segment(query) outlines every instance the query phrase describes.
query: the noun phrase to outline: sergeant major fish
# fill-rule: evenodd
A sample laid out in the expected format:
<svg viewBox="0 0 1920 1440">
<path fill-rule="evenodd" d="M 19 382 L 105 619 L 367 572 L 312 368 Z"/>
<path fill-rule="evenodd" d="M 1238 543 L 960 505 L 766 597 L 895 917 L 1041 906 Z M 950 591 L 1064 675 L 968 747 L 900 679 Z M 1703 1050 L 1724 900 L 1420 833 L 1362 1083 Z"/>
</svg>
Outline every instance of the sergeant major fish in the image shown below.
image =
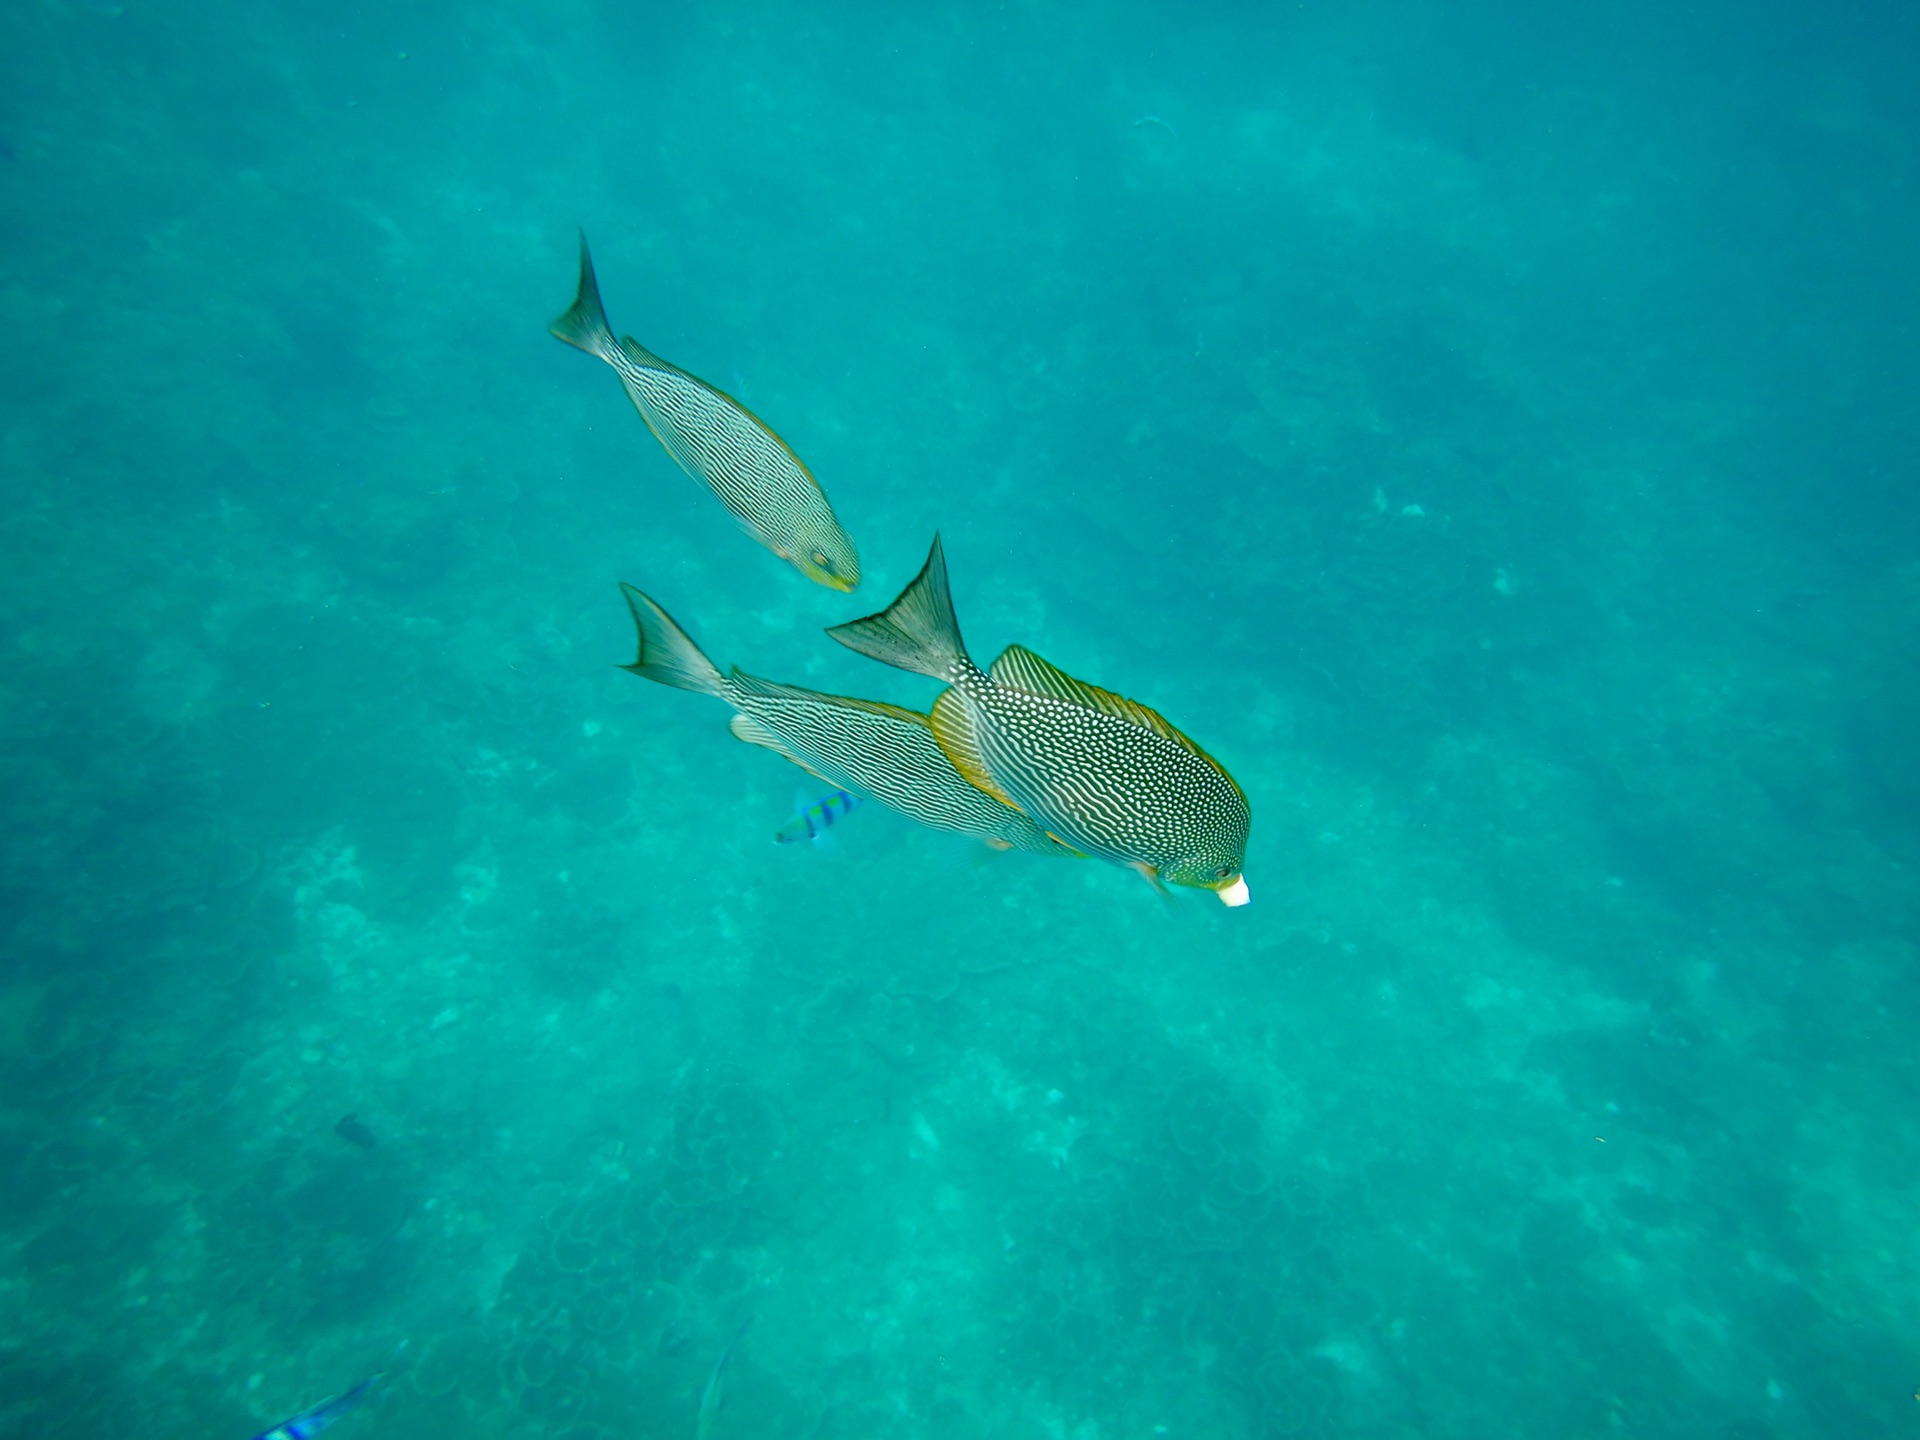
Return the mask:
<svg viewBox="0 0 1920 1440">
<path fill-rule="evenodd" d="M 342 1394 L 307 1410 L 256 1436 L 252 1440 L 310 1440 L 362 1400 L 381 1375 L 376 1374 L 361 1381 Z"/>
<path fill-rule="evenodd" d="M 617 372 L 629 397 L 656 438 L 683 470 L 703 482 L 758 541 L 817 583 L 848 593 L 856 588 L 860 575 L 856 551 L 815 477 L 784 442 L 743 405 L 729 395 L 655 355 L 628 336 L 615 340 L 604 312 L 586 240 L 582 234 L 579 288 L 574 305 L 548 328 L 554 336 L 604 360 Z"/>
<path fill-rule="evenodd" d="M 829 795 L 806 806 L 774 834 L 777 844 L 808 842 L 819 838 L 842 817 L 864 803 L 862 797 L 846 790 L 836 790 Z"/>
<path fill-rule="evenodd" d="M 926 715 L 887 704 L 824 694 L 754 677 L 735 668 L 724 676 L 663 608 L 629 584 L 621 586 L 636 625 L 640 650 L 634 662 L 621 668 L 654 682 L 719 698 L 736 709 L 731 727 L 737 738 L 772 749 L 834 786 L 866 794 L 924 825 L 971 835 L 994 847 L 1068 856 L 1072 851 L 1044 833 L 1028 816 L 999 802 L 960 777 L 934 740 Z"/>
<path fill-rule="evenodd" d="M 828 630 L 835 639 L 872 658 L 948 682 L 930 714 L 933 737 L 963 777 L 997 799 L 1026 813 L 1063 844 L 1134 869 L 1156 885 L 1165 882 L 1215 891 L 1228 906 L 1245 905 L 1250 894 L 1241 870 L 1251 822 L 1247 799 L 1225 769 L 1151 708 L 1073 678 L 1021 646 L 1012 646 L 984 673 L 968 657 L 954 614 L 941 542 L 937 535 L 923 571 L 885 611 Z"/>
</svg>

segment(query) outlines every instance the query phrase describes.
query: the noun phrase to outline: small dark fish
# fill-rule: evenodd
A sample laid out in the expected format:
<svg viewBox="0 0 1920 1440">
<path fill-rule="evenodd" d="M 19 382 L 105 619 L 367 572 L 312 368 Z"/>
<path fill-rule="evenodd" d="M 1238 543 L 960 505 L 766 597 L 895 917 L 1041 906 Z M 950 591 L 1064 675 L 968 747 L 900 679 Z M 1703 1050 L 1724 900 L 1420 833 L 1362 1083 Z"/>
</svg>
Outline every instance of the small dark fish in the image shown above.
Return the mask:
<svg viewBox="0 0 1920 1440">
<path fill-rule="evenodd" d="M 382 1377 L 378 1373 L 361 1381 L 342 1394 L 303 1412 L 256 1436 L 252 1440 L 310 1440 L 362 1400 L 373 1385 Z"/>
<path fill-rule="evenodd" d="M 973 835 L 996 850 L 1016 849 L 1063 856 L 1075 853 L 1048 836 L 1029 817 L 986 794 L 958 774 L 933 737 L 927 716 L 883 703 L 823 694 L 753 677 L 735 668 L 724 676 L 676 622 L 651 599 L 631 586 L 622 586 L 638 631 L 639 654 L 626 671 L 657 683 L 719 698 L 737 711 L 730 727 L 738 738 L 773 750 L 833 787 L 869 797 L 929 827 Z"/>
<path fill-rule="evenodd" d="M 844 790 L 836 790 L 829 795 L 805 808 L 774 833 L 776 842 L 784 844 L 816 840 L 842 817 L 864 803 L 862 797 Z"/>
<path fill-rule="evenodd" d="M 697 1416 L 696 1440 L 707 1440 L 725 1398 L 725 1377 L 738 1344 L 756 1318 L 750 1315 L 738 1328 L 717 1361 L 704 1388 Z"/>
<path fill-rule="evenodd" d="M 374 1134 L 356 1115 L 351 1113 L 342 1117 L 334 1127 L 334 1132 L 352 1144 L 364 1150 L 370 1151 L 376 1148 L 378 1142 Z"/>
</svg>

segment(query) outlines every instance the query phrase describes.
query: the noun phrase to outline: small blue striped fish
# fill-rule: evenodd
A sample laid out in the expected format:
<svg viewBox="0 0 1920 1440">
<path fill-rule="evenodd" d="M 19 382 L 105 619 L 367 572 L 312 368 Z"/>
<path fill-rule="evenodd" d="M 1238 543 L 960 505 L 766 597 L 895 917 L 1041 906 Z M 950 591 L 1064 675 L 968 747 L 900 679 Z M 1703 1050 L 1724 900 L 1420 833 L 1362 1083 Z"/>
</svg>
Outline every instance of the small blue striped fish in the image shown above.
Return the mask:
<svg viewBox="0 0 1920 1440">
<path fill-rule="evenodd" d="M 864 796 L 930 827 L 972 835 L 995 850 L 1018 850 L 1063 856 L 1076 853 L 1045 834 L 1029 816 L 998 801 L 962 777 L 936 743 L 926 715 L 878 702 L 824 694 L 754 677 L 735 668 L 724 676 L 671 616 L 641 591 L 622 585 L 640 642 L 636 661 L 622 668 L 652 682 L 717 698 L 736 710 L 729 727 L 739 739 L 772 750 L 850 797 Z"/>
<path fill-rule="evenodd" d="M 829 795 L 805 808 L 774 833 L 776 842 L 784 844 L 816 840 L 841 818 L 864 803 L 862 797 L 844 790 L 836 790 Z"/>
<path fill-rule="evenodd" d="M 303 1412 L 256 1436 L 253 1440 L 310 1440 L 359 1403 L 374 1384 L 382 1378 L 382 1374 L 375 1374 L 359 1382 L 346 1392 Z"/>
</svg>

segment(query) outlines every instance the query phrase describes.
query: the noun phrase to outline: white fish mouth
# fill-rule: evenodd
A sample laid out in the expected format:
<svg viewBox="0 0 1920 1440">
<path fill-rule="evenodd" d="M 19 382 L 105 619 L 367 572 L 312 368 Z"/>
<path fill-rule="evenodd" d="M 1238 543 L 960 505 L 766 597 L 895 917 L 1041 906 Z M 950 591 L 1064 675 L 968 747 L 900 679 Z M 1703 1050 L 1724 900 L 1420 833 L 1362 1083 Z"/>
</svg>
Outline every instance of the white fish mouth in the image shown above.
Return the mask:
<svg viewBox="0 0 1920 1440">
<path fill-rule="evenodd" d="M 1244 876 L 1236 878 L 1232 884 L 1221 889 L 1216 892 L 1223 903 L 1229 907 L 1245 906 L 1250 901 L 1250 891 Z"/>
</svg>

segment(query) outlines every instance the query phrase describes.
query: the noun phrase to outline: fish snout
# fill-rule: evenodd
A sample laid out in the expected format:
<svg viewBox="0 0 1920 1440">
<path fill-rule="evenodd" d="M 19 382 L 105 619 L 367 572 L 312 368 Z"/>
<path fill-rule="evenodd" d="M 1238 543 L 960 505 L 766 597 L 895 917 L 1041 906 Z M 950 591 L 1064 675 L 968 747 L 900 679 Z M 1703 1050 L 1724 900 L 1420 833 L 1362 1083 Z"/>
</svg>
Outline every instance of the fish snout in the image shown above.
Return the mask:
<svg viewBox="0 0 1920 1440">
<path fill-rule="evenodd" d="M 1250 899 L 1250 891 L 1244 876 L 1235 878 L 1232 884 L 1221 888 L 1216 892 L 1224 905 L 1234 908 L 1246 905 Z"/>
<path fill-rule="evenodd" d="M 795 559 L 784 551 L 779 552 L 814 582 L 842 593 L 850 593 L 857 589 L 860 577 L 858 561 L 849 548 L 842 551 L 836 560 L 825 546 L 816 546 L 801 559 Z"/>
</svg>

